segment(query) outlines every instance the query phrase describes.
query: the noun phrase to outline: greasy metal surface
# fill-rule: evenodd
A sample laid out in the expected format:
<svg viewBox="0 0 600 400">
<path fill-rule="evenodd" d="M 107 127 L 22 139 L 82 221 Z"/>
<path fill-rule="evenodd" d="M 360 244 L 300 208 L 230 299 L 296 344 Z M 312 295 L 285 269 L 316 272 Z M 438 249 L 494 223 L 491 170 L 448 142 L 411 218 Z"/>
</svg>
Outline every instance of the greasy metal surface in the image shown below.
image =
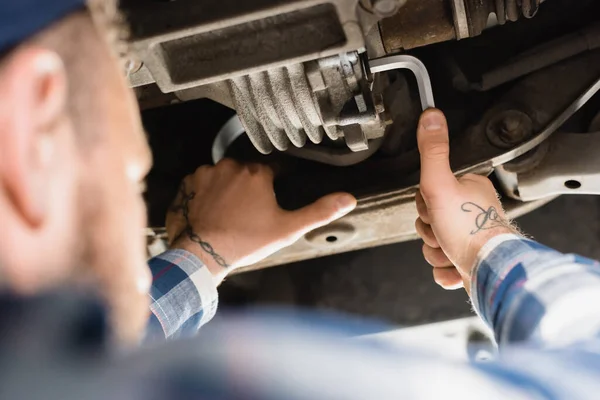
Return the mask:
<svg viewBox="0 0 600 400">
<path fill-rule="evenodd" d="M 435 104 L 431 82 L 427 69 L 423 63 L 418 59 L 414 57 L 405 55 L 399 55 L 395 56 L 390 56 L 370 61 L 369 65 L 372 73 L 377 73 L 399 69 L 409 69 L 415 76 L 419 90 L 419 94 L 423 110 L 435 107 Z"/>
<path fill-rule="evenodd" d="M 436 43 L 451 40 L 456 38 L 452 13 L 448 0 L 408 0 L 407 4 L 393 17 L 384 19 L 379 23 L 385 49 L 388 54 Z"/>
<path fill-rule="evenodd" d="M 515 197 L 527 201 L 563 194 L 600 194 L 600 157 L 598 157 L 598 149 L 600 149 L 600 132 L 585 134 L 578 134 L 558 133 L 549 140 L 549 150 L 543 159 L 536 167 L 521 173 L 511 173 L 503 169 L 497 169 L 498 178 L 508 188 L 507 193 L 516 193 Z"/>
<path fill-rule="evenodd" d="M 132 49 L 137 59 L 143 62 L 144 68 L 129 77 L 133 84 L 148 83 L 147 70 L 163 92 L 172 92 L 284 66 L 364 48 L 364 39 L 357 15 L 357 0 L 266 0 L 243 2 L 228 0 L 216 2 L 207 0 L 192 2 L 145 2 L 124 7 L 132 23 Z M 138 78 L 137 73 L 145 74 L 143 78 Z"/>
</svg>

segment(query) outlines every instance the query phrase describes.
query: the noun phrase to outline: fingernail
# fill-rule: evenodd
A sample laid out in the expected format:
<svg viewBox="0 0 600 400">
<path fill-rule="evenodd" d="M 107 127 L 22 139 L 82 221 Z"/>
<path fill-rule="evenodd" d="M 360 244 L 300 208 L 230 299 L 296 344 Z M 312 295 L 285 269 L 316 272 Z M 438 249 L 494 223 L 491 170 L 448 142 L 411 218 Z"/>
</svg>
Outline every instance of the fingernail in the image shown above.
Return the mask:
<svg viewBox="0 0 600 400">
<path fill-rule="evenodd" d="M 421 121 L 421 124 L 425 130 L 431 131 L 440 130 L 444 123 L 444 116 L 440 111 L 434 110 L 426 113 L 426 114 Z"/>
<path fill-rule="evenodd" d="M 346 214 L 351 211 L 356 207 L 356 200 L 353 196 L 349 195 L 340 195 L 337 200 L 337 205 L 339 215 L 340 214 Z"/>
</svg>

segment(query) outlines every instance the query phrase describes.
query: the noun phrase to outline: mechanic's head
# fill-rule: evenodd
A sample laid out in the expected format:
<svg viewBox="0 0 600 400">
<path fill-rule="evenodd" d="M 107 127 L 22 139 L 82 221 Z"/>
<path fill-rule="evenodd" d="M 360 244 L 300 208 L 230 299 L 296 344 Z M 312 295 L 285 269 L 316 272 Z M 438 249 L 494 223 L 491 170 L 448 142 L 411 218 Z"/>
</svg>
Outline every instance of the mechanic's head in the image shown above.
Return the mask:
<svg viewBox="0 0 600 400">
<path fill-rule="evenodd" d="M 134 96 L 126 83 L 116 40 L 120 31 L 113 18 L 115 6 L 108 1 L 60 0 L 10 0 L 0 5 L 0 151 L 0 282 L 11 289 L 23 293 L 34 293 L 60 284 L 69 285 L 77 281 L 93 282 L 113 304 L 117 321 L 128 320 L 133 331 L 141 326 L 145 317 L 138 310 L 147 310 L 145 290 L 149 284 L 148 270 L 144 262 L 144 245 L 142 232 L 145 222 L 145 211 L 141 195 L 141 183 L 150 166 L 150 155 L 142 129 Z"/>
</svg>

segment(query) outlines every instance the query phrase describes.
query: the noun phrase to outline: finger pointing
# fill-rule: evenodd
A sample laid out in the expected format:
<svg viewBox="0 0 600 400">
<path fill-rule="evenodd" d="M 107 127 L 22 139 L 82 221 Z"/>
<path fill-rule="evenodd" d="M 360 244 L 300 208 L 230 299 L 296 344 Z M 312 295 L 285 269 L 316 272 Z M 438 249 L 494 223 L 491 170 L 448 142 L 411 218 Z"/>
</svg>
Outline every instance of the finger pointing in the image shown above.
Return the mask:
<svg viewBox="0 0 600 400">
<path fill-rule="evenodd" d="M 345 193 L 337 193 L 323 197 L 314 203 L 294 212 L 289 213 L 289 219 L 286 228 L 291 235 L 302 235 L 315 229 L 326 225 L 342 217 L 350 212 L 356 207 L 357 201 L 352 195 Z"/>
</svg>

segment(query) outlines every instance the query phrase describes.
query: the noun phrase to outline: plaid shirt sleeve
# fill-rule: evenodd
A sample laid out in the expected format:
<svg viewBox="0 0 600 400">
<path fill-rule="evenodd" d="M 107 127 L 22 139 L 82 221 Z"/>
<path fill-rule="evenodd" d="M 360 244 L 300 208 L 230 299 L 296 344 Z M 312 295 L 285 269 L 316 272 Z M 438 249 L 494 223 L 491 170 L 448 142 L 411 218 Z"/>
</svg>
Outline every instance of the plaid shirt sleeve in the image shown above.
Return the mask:
<svg viewBox="0 0 600 400">
<path fill-rule="evenodd" d="M 212 319 L 216 312 L 218 301 L 218 294 L 212 275 L 199 259 L 194 255 L 184 250 L 170 250 L 148 261 L 153 277 L 153 283 L 150 291 L 151 303 L 150 307 L 152 312 L 146 332 L 146 341 L 150 342 L 162 339 L 172 339 L 192 336 L 197 333 L 200 327 Z"/>
<path fill-rule="evenodd" d="M 480 251 L 475 269 L 472 276 L 472 302 L 477 312 L 494 332 L 498 345 L 526 342 L 535 346 L 562 346 L 598 337 L 600 330 L 600 314 L 597 310 L 597 306 L 600 302 L 600 263 L 572 254 L 563 254 L 520 236 L 508 234 L 493 238 Z"/>
</svg>

